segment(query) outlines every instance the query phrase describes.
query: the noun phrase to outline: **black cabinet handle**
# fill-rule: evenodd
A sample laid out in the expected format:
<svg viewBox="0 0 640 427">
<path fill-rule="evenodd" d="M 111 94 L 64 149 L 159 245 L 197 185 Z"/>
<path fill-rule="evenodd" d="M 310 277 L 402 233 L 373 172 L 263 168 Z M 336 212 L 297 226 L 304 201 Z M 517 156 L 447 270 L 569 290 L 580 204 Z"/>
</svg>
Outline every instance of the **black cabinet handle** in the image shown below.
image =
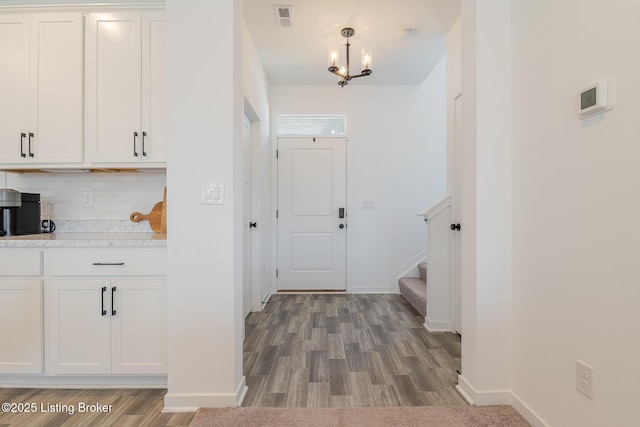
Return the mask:
<svg viewBox="0 0 640 427">
<path fill-rule="evenodd" d="M 255 228 L 257 227 L 257 223 L 255 222 L 250 222 L 249 225 L 250 228 Z"/>
<path fill-rule="evenodd" d="M 104 308 L 104 296 L 107 289 L 106 287 L 102 287 L 101 298 L 101 316 L 105 316 L 107 313 L 105 309 Z"/>
<path fill-rule="evenodd" d="M 136 150 L 136 141 L 139 133 L 134 131 L 133 142 L 133 150 L 134 156 L 138 157 L 138 154 Z"/>
<path fill-rule="evenodd" d="M 34 155 L 32 151 L 32 142 L 31 144 L 32 139 L 34 136 L 34 134 L 30 132 L 29 134 L 28 141 L 28 149 L 29 157 L 34 157 Z"/>
<path fill-rule="evenodd" d="M 126 264 L 124 262 L 114 263 L 107 263 L 95 262 L 91 265 L 98 266 L 121 266 Z"/>
<path fill-rule="evenodd" d="M 451 224 L 450 228 L 451 228 L 452 231 L 457 230 L 458 232 L 461 228 L 460 224 L 458 223 L 456 224 Z"/>
<path fill-rule="evenodd" d="M 112 316 L 114 316 L 116 315 L 116 311 L 114 303 L 114 294 L 116 290 L 117 290 L 115 286 L 111 288 L 111 303 L 112 313 L 111 311 Z"/>
<path fill-rule="evenodd" d="M 24 154 L 23 145 L 24 139 L 26 136 L 26 134 L 25 133 L 21 133 L 20 143 L 20 147 L 21 157 L 25 158 L 26 156 L 25 152 Z"/>
<path fill-rule="evenodd" d="M 147 135 L 147 134 L 144 130 L 142 133 L 142 154 L 143 156 L 147 156 L 147 154 L 145 150 L 145 139 Z"/>
</svg>

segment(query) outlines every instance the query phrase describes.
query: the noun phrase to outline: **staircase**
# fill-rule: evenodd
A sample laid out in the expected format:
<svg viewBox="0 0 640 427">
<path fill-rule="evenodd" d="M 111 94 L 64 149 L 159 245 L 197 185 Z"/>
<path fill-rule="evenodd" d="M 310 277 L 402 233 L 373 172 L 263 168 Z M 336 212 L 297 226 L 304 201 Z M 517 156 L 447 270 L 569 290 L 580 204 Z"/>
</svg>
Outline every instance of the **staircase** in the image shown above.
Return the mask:
<svg viewBox="0 0 640 427">
<path fill-rule="evenodd" d="M 399 279 L 399 286 L 401 295 L 422 315 L 426 317 L 426 298 L 427 290 L 426 273 L 427 263 L 420 263 L 418 266 L 420 278 L 412 277 L 403 277 Z"/>
</svg>

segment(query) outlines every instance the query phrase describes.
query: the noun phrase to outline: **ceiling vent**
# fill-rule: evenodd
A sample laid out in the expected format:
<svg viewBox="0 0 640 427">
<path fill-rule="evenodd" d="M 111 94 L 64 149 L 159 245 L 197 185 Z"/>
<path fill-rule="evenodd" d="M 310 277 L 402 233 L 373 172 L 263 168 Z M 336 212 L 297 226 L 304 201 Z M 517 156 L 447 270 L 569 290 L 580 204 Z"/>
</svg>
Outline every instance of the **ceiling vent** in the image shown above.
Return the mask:
<svg viewBox="0 0 640 427">
<path fill-rule="evenodd" d="M 292 5 L 275 5 L 274 9 L 276 20 L 278 27 L 283 28 L 292 28 Z"/>
</svg>

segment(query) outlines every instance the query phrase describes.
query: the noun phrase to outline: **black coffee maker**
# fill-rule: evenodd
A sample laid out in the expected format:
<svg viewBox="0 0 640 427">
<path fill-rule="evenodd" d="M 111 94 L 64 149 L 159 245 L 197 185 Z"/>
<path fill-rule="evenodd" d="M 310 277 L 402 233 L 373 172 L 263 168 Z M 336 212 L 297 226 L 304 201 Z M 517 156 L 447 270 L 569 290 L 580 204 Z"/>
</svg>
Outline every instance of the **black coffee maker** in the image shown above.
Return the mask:
<svg viewBox="0 0 640 427">
<path fill-rule="evenodd" d="M 40 206 L 40 194 L 28 193 L 21 193 L 15 190 L 9 189 L 0 189 L 0 236 L 6 236 L 36 234 L 41 233 Z"/>
</svg>

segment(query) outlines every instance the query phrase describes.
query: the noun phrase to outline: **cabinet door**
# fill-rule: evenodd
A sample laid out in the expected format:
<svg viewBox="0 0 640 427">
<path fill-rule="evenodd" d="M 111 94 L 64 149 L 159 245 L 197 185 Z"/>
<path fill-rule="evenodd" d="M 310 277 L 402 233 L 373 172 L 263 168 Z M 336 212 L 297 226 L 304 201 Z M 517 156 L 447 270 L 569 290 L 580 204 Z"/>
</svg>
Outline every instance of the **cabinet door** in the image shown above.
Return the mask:
<svg viewBox="0 0 640 427">
<path fill-rule="evenodd" d="M 166 280 L 162 279 L 111 280 L 111 285 L 114 290 L 114 302 L 111 323 L 112 345 L 111 350 L 113 374 L 166 374 Z"/>
<path fill-rule="evenodd" d="M 37 279 L 0 279 L 0 325 L 2 325 L 2 345 L 0 345 L 0 374 L 27 374 L 42 373 L 43 362 L 42 333 L 42 294 L 41 281 Z"/>
<path fill-rule="evenodd" d="M 83 45 L 82 30 L 82 14 L 51 13 L 49 14 L 34 14 L 31 18 L 31 73 L 29 133 L 33 134 L 30 144 L 28 135 L 27 153 L 30 161 L 40 163 L 65 163 L 82 162 L 82 49 Z"/>
<path fill-rule="evenodd" d="M 46 281 L 44 290 L 45 308 L 45 352 L 46 356 L 45 369 L 46 373 L 57 374 L 110 374 L 110 309 L 111 293 L 108 280 L 89 280 L 69 279 Z"/>
<path fill-rule="evenodd" d="M 22 163 L 26 161 L 26 138 L 28 123 L 29 59 L 29 15 L 18 15 L 9 14 L 0 16 L 0 69 L 0 163 Z M 23 158 L 21 154 L 25 154 Z"/>
<path fill-rule="evenodd" d="M 141 149 L 143 162 L 166 162 L 166 111 L 167 107 L 166 100 L 166 61 L 165 57 L 166 47 L 166 25 L 164 12 L 144 12 L 142 17 L 142 128 L 144 139 Z"/>
<path fill-rule="evenodd" d="M 141 143 L 141 13 L 123 12 L 124 13 L 88 14 L 86 30 L 86 139 L 87 161 L 100 163 L 139 162 L 142 156 Z"/>
</svg>

